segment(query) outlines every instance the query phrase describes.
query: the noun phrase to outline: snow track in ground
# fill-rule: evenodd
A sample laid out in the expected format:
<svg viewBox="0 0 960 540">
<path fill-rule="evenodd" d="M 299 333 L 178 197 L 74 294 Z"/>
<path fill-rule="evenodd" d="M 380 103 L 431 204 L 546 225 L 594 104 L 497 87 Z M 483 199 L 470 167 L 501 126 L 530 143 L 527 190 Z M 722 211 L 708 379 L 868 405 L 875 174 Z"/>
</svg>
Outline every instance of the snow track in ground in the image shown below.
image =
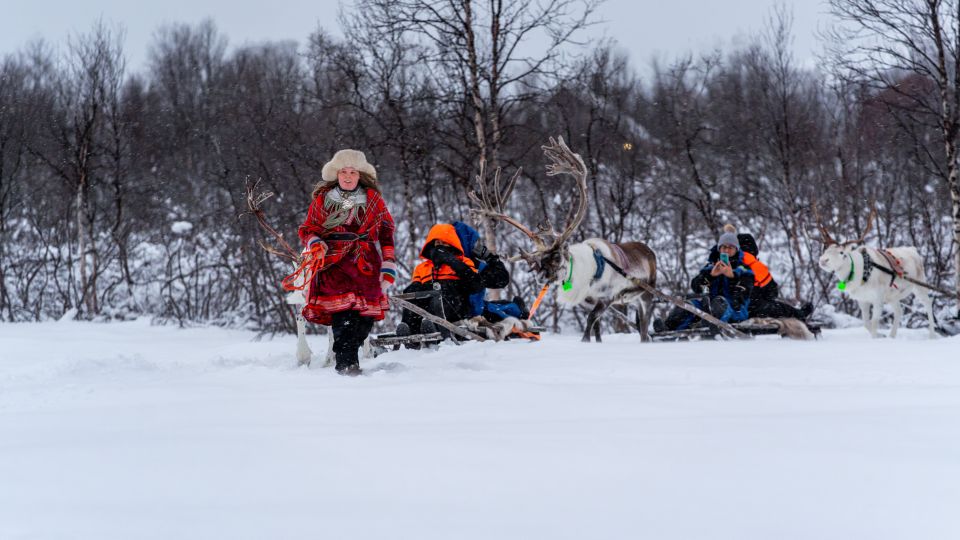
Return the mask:
<svg viewBox="0 0 960 540">
<path fill-rule="evenodd" d="M 328 370 L 295 368 L 293 336 L 255 341 L 253 333 L 209 328 L 182 330 L 139 322 L 109 324 L 65 323 L 0 325 L 0 538 L 168 539 L 253 538 L 440 538 L 872 539 L 960 538 L 960 339 L 928 340 L 925 331 L 908 330 L 897 340 L 869 340 L 864 329 L 828 331 L 819 342 L 793 342 L 770 337 L 747 342 L 639 343 L 638 336 L 610 336 L 604 344 L 581 344 L 574 335 L 545 336 L 542 342 L 474 343 L 427 352 L 403 350 L 361 362 L 368 374 L 352 380 Z M 314 351 L 326 351 L 325 337 L 312 337 Z"/>
</svg>

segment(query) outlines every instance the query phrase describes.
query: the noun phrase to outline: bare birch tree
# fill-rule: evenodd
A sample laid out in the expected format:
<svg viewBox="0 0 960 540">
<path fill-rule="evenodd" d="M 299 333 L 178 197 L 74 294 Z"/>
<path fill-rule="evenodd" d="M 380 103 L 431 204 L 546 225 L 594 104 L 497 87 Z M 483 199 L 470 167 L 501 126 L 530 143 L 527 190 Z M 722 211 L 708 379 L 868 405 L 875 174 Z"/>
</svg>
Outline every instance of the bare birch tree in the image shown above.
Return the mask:
<svg viewBox="0 0 960 540">
<path fill-rule="evenodd" d="M 452 141 L 463 140 L 473 149 L 462 163 L 448 165 L 448 170 L 457 175 L 465 188 L 481 161 L 490 172 L 501 166 L 503 146 L 513 127 L 509 123 L 511 112 L 538 91 L 537 85 L 550 82 L 560 76 L 565 46 L 575 43 L 582 30 L 591 24 L 592 15 L 601 0 L 550 0 L 543 2 L 528 0 L 509 2 L 502 0 L 363 0 L 357 3 L 357 9 L 366 14 L 373 28 L 384 33 L 408 33 L 430 47 L 432 54 L 427 59 L 437 87 L 445 91 L 445 98 L 457 115 L 466 114 L 469 118 L 469 137 L 455 137 Z M 483 224 L 484 241 L 490 249 L 496 250 L 497 240 L 493 222 L 486 218 Z M 503 200 L 503 193 L 486 193 L 486 200 Z"/>
<path fill-rule="evenodd" d="M 932 167 L 948 187 L 952 202 L 954 277 L 956 291 L 960 294 L 960 172 L 958 168 L 958 136 L 960 132 L 960 3 L 956 0 L 830 0 L 831 12 L 845 24 L 834 30 L 835 50 L 840 56 L 840 64 L 851 75 L 866 82 L 877 92 L 885 92 L 890 99 L 884 100 L 891 110 L 903 115 L 907 126 L 930 124 L 934 127 L 942 153 L 923 142 L 922 129 L 916 143 L 928 148 L 927 155 Z M 903 84 L 905 78 L 912 75 L 931 84 Z"/>
</svg>

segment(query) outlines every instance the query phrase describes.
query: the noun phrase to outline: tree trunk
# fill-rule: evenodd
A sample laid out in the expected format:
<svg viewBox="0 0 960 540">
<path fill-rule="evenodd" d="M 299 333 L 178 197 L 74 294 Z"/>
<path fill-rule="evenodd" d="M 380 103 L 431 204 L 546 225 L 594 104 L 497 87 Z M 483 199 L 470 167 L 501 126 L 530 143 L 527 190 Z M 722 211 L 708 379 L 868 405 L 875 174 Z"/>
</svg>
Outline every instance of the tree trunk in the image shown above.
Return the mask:
<svg viewBox="0 0 960 540">
<path fill-rule="evenodd" d="M 95 301 L 91 298 L 96 296 L 90 291 L 90 272 L 88 266 L 88 242 L 85 216 L 86 200 L 84 188 L 85 184 L 82 179 L 77 186 L 75 203 L 76 207 L 75 211 L 78 245 L 78 261 L 80 277 L 79 289 L 80 295 L 78 306 L 86 310 L 87 315 L 93 315 L 95 308 Z"/>
<path fill-rule="evenodd" d="M 953 235 L 953 240 L 956 250 L 954 254 L 954 290 L 960 296 L 960 178 L 958 178 L 957 155 L 957 150 L 956 146 L 952 141 L 948 141 L 947 145 L 948 157 L 950 163 L 948 181 L 952 201 Z M 958 307 L 958 317 L 960 317 L 960 307 Z"/>
</svg>

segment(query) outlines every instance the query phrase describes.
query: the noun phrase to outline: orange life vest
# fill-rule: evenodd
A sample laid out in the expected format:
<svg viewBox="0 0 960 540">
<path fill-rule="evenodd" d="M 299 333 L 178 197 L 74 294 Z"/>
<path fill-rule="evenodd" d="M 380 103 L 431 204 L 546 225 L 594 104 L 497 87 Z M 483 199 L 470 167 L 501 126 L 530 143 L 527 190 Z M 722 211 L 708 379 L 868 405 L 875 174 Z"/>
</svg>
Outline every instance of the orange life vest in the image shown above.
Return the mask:
<svg viewBox="0 0 960 540">
<path fill-rule="evenodd" d="M 476 266 L 470 258 L 463 256 L 463 248 L 455 229 L 452 224 L 436 224 L 430 230 L 420 254 L 422 261 L 416 267 L 411 278 L 413 282 L 422 283 L 438 280 L 456 280 L 460 278 L 449 265 L 441 265 L 437 268 L 432 261 L 425 257 L 423 251 L 432 241 L 439 240 L 455 248 L 460 254 L 456 257 L 476 273 Z"/>
<path fill-rule="evenodd" d="M 764 287 L 772 281 L 772 277 L 767 266 L 758 260 L 755 256 L 748 252 L 744 251 L 742 254 L 742 262 L 750 268 L 754 275 L 754 286 L 760 288 Z"/>
</svg>

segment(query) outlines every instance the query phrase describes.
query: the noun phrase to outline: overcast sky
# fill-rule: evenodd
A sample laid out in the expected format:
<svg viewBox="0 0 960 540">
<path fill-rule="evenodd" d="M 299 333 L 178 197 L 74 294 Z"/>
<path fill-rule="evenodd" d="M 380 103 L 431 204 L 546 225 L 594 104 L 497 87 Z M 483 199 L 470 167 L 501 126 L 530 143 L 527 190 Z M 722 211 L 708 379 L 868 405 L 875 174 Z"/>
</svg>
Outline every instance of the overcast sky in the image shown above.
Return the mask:
<svg viewBox="0 0 960 540">
<path fill-rule="evenodd" d="M 125 0 L 20 0 L 10 0 L 3 8 L 0 18 L 0 56 L 15 52 L 30 40 L 40 38 L 55 45 L 63 45 L 69 35 L 88 31 L 98 18 L 122 25 L 126 31 L 125 52 L 130 70 L 143 70 L 154 31 L 162 24 L 172 22 L 195 23 L 210 17 L 233 46 L 272 40 L 295 40 L 301 43 L 319 25 L 335 35 L 340 35 L 336 19 L 339 2 L 335 0 L 168 0 L 148 2 Z M 682 54 L 705 52 L 715 47 L 726 49 L 761 30 L 775 3 L 782 2 L 794 13 L 795 58 L 809 66 L 820 47 L 813 33 L 830 21 L 822 0 L 607 0 L 598 15 L 607 21 L 592 30 L 593 35 L 612 37 L 628 52 L 632 61 L 643 72 L 655 55 L 668 61 Z"/>
</svg>

